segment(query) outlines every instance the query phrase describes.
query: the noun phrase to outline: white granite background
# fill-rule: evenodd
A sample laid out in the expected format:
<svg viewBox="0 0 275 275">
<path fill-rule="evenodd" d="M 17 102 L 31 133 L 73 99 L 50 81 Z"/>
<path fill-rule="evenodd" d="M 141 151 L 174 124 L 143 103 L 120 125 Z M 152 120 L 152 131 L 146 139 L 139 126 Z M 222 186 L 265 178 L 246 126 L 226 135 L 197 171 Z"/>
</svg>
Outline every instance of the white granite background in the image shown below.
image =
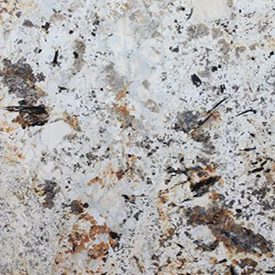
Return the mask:
<svg viewBox="0 0 275 275">
<path fill-rule="evenodd" d="M 275 57 L 275 2 L 271 0 L 176 0 L 172 1 L 150 0 L 78 0 L 0 0 L 0 157 L 0 210 L 0 275 L 83 274 L 176 274 L 275 274 L 273 253 L 274 231 L 275 135 L 274 93 L 275 85 L 274 63 Z"/>
</svg>

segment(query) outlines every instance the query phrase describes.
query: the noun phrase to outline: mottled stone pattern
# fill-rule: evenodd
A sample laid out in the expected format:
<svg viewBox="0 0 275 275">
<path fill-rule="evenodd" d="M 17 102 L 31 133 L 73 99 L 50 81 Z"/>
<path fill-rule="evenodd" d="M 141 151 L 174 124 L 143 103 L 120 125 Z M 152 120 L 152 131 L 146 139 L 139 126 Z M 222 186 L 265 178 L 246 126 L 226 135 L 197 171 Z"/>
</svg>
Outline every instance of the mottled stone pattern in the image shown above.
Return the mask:
<svg viewBox="0 0 275 275">
<path fill-rule="evenodd" d="M 111 274 L 186 275 L 207 274 L 220 275 L 275 274 L 273 250 L 274 235 L 275 136 L 275 4 L 274 0 L 78 0 L 0 0 L 0 153 L 1 157 L 0 176 L 1 191 L 0 196 L 0 275 L 60 275 Z"/>
</svg>

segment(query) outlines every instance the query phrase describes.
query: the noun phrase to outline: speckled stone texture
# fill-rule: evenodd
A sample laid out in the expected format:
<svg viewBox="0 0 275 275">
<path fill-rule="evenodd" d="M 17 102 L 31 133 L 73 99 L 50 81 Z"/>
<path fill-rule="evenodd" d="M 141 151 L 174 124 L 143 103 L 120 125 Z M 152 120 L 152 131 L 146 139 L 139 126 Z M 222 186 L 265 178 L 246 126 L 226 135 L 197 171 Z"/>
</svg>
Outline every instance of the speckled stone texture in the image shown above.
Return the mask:
<svg viewBox="0 0 275 275">
<path fill-rule="evenodd" d="M 274 234 L 275 130 L 275 22 L 275 4 L 274 0 L 67 0 L 0 0 L 0 154 L 1 158 L 0 175 L 0 275 L 76 275 L 97 274 L 104 275 L 127 274 L 190 275 L 205 274 L 222 275 L 275 274 L 273 250 Z"/>
</svg>

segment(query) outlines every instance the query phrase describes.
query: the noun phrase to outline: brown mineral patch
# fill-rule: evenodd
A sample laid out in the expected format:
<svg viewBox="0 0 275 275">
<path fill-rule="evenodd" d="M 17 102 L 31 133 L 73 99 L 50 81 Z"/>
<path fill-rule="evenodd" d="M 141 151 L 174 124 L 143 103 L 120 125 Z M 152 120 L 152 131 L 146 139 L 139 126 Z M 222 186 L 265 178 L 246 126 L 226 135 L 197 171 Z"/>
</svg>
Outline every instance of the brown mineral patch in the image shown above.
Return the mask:
<svg viewBox="0 0 275 275">
<path fill-rule="evenodd" d="M 238 264 L 239 266 L 239 264 L 238 260 L 234 259 L 233 258 L 232 262 L 231 262 L 233 267 L 236 267 Z"/>
<path fill-rule="evenodd" d="M 7 14 L 11 16 L 15 16 L 20 17 L 21 13 L 23 13 L 27 11 L 33 11 L 35 7 L 35 5 L 34 1 L 30 0 L 21 1 L 11 0 L 1 0 L 0 3 L 0 22 L 2 23 L 4 17 L 7 21 Z"/>
<path fill-rule="evenodd" d="M 216 249 L 218 247 L 219 243 L 217 240 L 216 241 L 208 243 L 198 242 L 200 241 L 195 241 L 198 249 L 201 249 L 203 251 L 212 251 Z"/>
<path fill-rule="evenodd" d="M 116 100 L 119 101 L 126 97 L 127 93 L 127 89 L 125 88 L 121 90 L 116 94 Z"/>
<path fill-rule="evenodd" d="M 209 199 L 213 201 L 213 202 L 220 201 L 222 199 L 222 195 L 216 192 L 212 192 L 209 196 Z"/>
<path fill-rule="evenodd" d="M 204 225 L 208 226 L 218 241 L 222 242 L 229 251 L 235 251 L 238 253 L 244 252 L 247 253 L 267 253 L 272 251 L 272 246 L 271 242 L 266 240 L 262 235 L 254 233 L 253 231 L 240 225 L 236 224 L 232 216 L 232 214 L 229 210 L 221 208 L 215 208 L 207 209 L 203 207 L 197 206 L 189 210 L 188 214 L 189 218 L 189 223 L 193 225 Z"/>
<path fill-rule="evenodd" d="M 133 255 L 133 259 L 134 259 L 137 266 L 141 274 L 144 274 L 146 271 L 144 264 L 138 257 L 134 256 Z"/>
<path fill-rule="evenodd" d="M 102 258 L 108 254 L 109 246 L 108 244 L 102 241 L 98 244 L 94 244 L 92 248 L 88 250 L 88 255 L 91 259 L 98 260 L 102 259 Z"/>
<path fill-rule="evenodd" d="M 192 167 L 187 170 L 187 173 L 190 184 L 190 188 L 192 192 L 194 192 L 196 197 L 199 197 L 203 195 L 209 191 L 210 187 L 211 187 L 216 183 L 220 181 L 221 177 L 217 175 L 216 174 L 216 168 L 214 164 L 209 164 L 211 165 L 203 166 L 198 166 Z"/>
<path fill-rule="evenodd" d="M 117 106 L 117 109 L 116 109 L 118 113 L 124 116 L 128 116 L 130 113 L 130 112 L 127 106 L 125 105 L 121 105 Z"/>
<path fill-rule="evenodd" d="M 60 253 L 55 257 L 54 262 L 57 266 L 60 262 L 64 261 L 64 256 Z"/>
<path fill-rule="evenodd" d="M 159 191 L 158 196 L 157 208 L 160 221 L 161 221 L 161 225 L 162 233 L 159 239 L 160 244 L 161 246 L 164 245 L 165 242 L 171 239 L 175 233 L 175 227 L 170 223 L 169 216 L 167 213 L 167 207 L 166 203 L 167 203 L 169 199 L 169 195 L 168 194 L 169 190 L 166 189 L 166 190 Z"/>
<path fill-rule="evenodd" d="M 3 121 L 4 122 L 0 122 L 0 131 L 8 133 L 10 133 L 14 132 L 15 128 L 14 128 L 9 125 L 8 124 L 7 122 Z"/>
<path fill-rule="evenodd" d="M 125 128 L 132 126 L 132 123 L 134 119 L 134 116 L 130 114 L 130 110 L 128 106 L 125 104 L 116 104 L 113 109 L 117 116 L 118 121 L 120 122 L 122 127 Z"/>
<path fill-rule="evenodd" d="M 159 266 L 158 271 L 156 274 L 161 275 L 170 275 L 189 274 L 191 273 L 183 273 L 184 267 L 187 261 L 185 258 L 181 257 L 177 257 L 176 259 L 172 259 L 169 257 L 168 259 L 163 265 Z M 196 271 L 195 275 L 202 274 L 198 272 L 200 271 Z"/>
<path fill-rule="evenodd" d="M 118 170 L 120 171 L 115 172 L 117 179 L 120 180 L 122 179 L 125 173 L 123 170 Z"/>
<path fill-rule="evenodd" d="M 275 180 L 275 162 L 272 162 L 270 169 L 266 172 L 265 171 L 264 175 L 266 179 L 268 184 L 270 184 L 271 187 L 274 184 Z"/>
<path fill-rule="evenodd" d="M 95 225 L 91 226 L 89 233 L 90 238 L 93 240 L 95 240 L 97 235 L 104 234 L 108 234 L 110 230 L 106 224 L 102 225 Z"/>
<path fill-rule="evenodd" d="M 7 8 L 1 8 L 0 11 L 0 15 L 5 13 L 9 13 L 8 12 Z M 0 21 L 2 21 L 2 15 L 0 18 Z"/>
<path fill-rule="evenodd" d="M 166 222 L 164 221 L 168 220 L 168 218 L 164 210 L 160 207 L 159 207 L 158 211 L 159 217 L 162 222 Z"/>
<path fill-rule="evenodd" d="M 84 213 L 84 208 L 85 208 L 83 203 L 77 200 L 73 200 L 70 205 L 71 211 L 73 214 L 78 215 L 82 213 L 83 211 Z"/>
<path fill-rule="evenodd" d="M 248 258 L 244 258 L 246 259 L 241 259 L 239 263 L 238 262 L 239 267 L 243 270 L 241 273 L 241 275 L 245 275 L 254 274 L 256 273 L 255 267 L 259 264 L 257 262 L 252 259 Z"/>
<path fill-rule="evenodd" d="M 87 213 L 84 213 L 80 215 L 79 219 L 82 220 L 86 221 L 93 225 L 97 224 L 96 223 L 96 221 L 94 217 Z"/>
<path fill-rule="evenodd" d="M 135 165 L 138 158 L 136 157 L 138 156 L 132 155 L 127 155 L 126 159 L 127 163 L 127 167 L 125 171 L 125 175 L 127 171 L 129 175 L 129 176 L 133 178 L 133 177 L 136 172 L 136 170 Z"/>
<path fill-rule="evenodd" d="M 93 270 L 85 269 L 84 274 L 91 275 L 100 274 L 104 274 L 100 269 L 95 271 Z"/>
<path fill-rule="evenodd" d="M 255 267 L 259 264 L 257 262 L 250 258 L 243 258 L 245 259 L 241 259 L 239 265 L 242 269 L 243 268 L 247 266 Z"/>
<path fill-rule="evenodd" d="M 27 128 L 28 127 L 41 126 L 47 123 L 49 118 L 49 114 L 47 110 L 44 105 L 40 105 L 38 106 L 14 106 L 18 108 L 19 114 L 16 118 L 12 120 L 12 122 L 20 124 L 23 129 Z M 11 111 L 7 108 L 13 107 L 11 106 L 10 106 L 6 108 Z"/>
<path fill-rule="evenodd" d="M 24 156 L 21 152 L 18 152 L 18 149 L 16 147 L 10 146 L 12 147 L 7 147 L 9 148 L 9 152 L 4 156 L 4 159 L 5 161 L 11 163 L 9 164 L 14 164 L 18 163 L 23 160 L 24 160 L 25 157 Z"/>
<path fill-rule="evenodd" d="M 210 173 L 215 173 L 216 171 L 216 166 L 213 164 L 211 164 L 205 167 L 205 171 L 209 172 Z"/>
<path fill-rule="evenodd" d="M 158 196 L 160 200 L 160 203 L 163 204 L 167 202 L 169 198 L 169 195 L 164 191 L 160 191 Z"/>
<path fill-rule="evenodd" d="M 68 239 L 69 243 L 71 243 L 71 250 L 67 251 L 69 253 L 79 253 L 85 250 L 86 248 L 86 244 L 90 242 L 90 239 L 88 233 L 86 233 L 86 231 L 78 229 L 69 234 Z"/>
<path fill-rule="evenodd" d="M 3 17 L 3 14 L 8 14 L 12 16 L 13 16 L 18 9 L 19 2 L 18 4 L 17 2 L 19 1 L 11 0 L 2 0 L 0 3 L 0 21 L 2 24 L 3 18 L 7 17 L 4 15 Z"/>
<path fill-rule="evenodd" d="M 116 168 L 113 167 L 112 163 L 109 163 L 106 168 L 102 173 L 102 177 L 106 183 L 107 182 L 110 181 L 112 183 L 117 182 L 117 172 L 121 171 L 122 170 L 116 171 Z"/>
<path fill-rule="evenodd" d="M 102 186 L 103 187 L 107 184 L 112 184 L 116 183 L 122 179 L 126 173 L 127 173 L 128 169 L 124 171 L 125 170 L 117 170 L 114 168 L 113 168 L 112 164 L 109 164 L 104 171 L 102 171 L 100 176 L 101 177 L 97 176 L 90 180 L 87 184 L 90 185 L 98 184 Z"/>
<path fill-rule="evenodd" d="M 78 119 L 76 115 L 74 115 L 70 116 L 69 114 L 65 112 L 63 115 L 63 118 L 64 122 L 65 122 L 75 130 L 77 131 L 81 131 L 81 128 L 80 128 Z"/>
<path fill-rule="evenodd" d="M 86 263 L 78 268 L 77 274 L 103 274 L 102 269 L 107 258 L 108 257 L 109 249 L 113 249 L 117 247 L 120 235 L 113 231 L 105 224 L 101 225 L 97 223 L 96 219 L 91 215 L 85 212 L 79 214 L 77 222 L 73 226 L 70 232 L 60 238 L 59 244 L 59 248 L 56 255 L 53 267 L 57 274 L 62 274 L 66 271 L 70 274 L 75 274 L 75 267 L 79 266 L 79 262 Z M 73 203 L 78 207 L 78 201 Z M 89 269 L 93 265 L 93 270 Z M 86 272 L 88 267 L 89 273 Z"/>
<path fill-rule="evenodd" d="M 205 132 L 200 128 L 196 128 L 198 129 L 195 129 L 191 132 L 191 136 L 194 141 L 202 143 L 206 145 L 206 144 L 210 144 L 210 138 L 211 138 L 209 133 Z"/>
<path fill-rule="evenodd" d="M 97 176 L 98 177 L 96 177 L 92 179 L 88 182 L 88 185 L 98 184 L 102 185 L 103 183 L 103 182 L 102 178 L 101 178 Z"/>
<path fill-rule="evenodd" d="M 159 241 L 161 246 L 163 246 L 165 242 L 172 239 L 175 233 L 175 229 L 176 230 L 174 227 L 170 227 L 165 230 L 165 231 L 160 237 Z"/>
<path fill-rule="evenodd" d="M 198 126 L 200 127 L 204 126 L 206 128 L 210 128 L 216 126 L 222 119 L 221 120 L 221 115 L 219 111 L 213 110 L 204 114 L 204 118 L 199 121 L 198 122 Z M 219 104 L 227 99 L 225 97 Z M 214 108 L 216 108 L 215 106 Z"/>
<path fill-rule="evenodd" d="M 208 125 L 211 125 L 220 121 L 221 121 L 221 115 L 219 111 L 213 111 L 212 113 L 211 111 L 211 116 L 207 122 Z"/>
<path fill-rule="evenodd" d="M 81 214 L 78 221 L 85 221 L 83 222 L 75 224 L 72 231 L 68 236 L 68 241 L 70 245 L 70 249 L 65 252 L 67 253 L 74 254 L 83 252 L 87 252 L 92 259 L 96 259 L 101 258 L 101 252 L 103 252 L 102 247 L 110 247 L 114 248 L 118 243 L 119 238 L 120 238 L 118 234 L 110 230 L 110 229 L 106 224 L 98 225 L 93 217 L 86 213 Z M 99 243 L 102 245 L 93 244 L 98 240 L 99 235 L 108 235 L 108 243 L 101 244 L 104 242 Z M 94 255 L 91 249 L 87 249 L 92 245 L 95 250 Z M 73 202 L 78 205 L 79 207 L 79 203 Z M 87 227 L 89 228 L 87 231 Z M 98 257 L 94 256 L 98 255 Z M 84 226 L 82 225 L 87 224 Z M 77 210 L 79 213 L 78 209 Z"/>
<path fill-rule="evenodd" d="M 158 205 L 158 211 L 159 217 L 162 222 L 166 222 L 168 221 L 168 217 L 164 208 L 165 208 L 164 204 L 169 200 L 169 196 L 167 192 L 168 191 L 163 190 L 158 192 L 158 202 L 157 207 Z"/>
</svg>

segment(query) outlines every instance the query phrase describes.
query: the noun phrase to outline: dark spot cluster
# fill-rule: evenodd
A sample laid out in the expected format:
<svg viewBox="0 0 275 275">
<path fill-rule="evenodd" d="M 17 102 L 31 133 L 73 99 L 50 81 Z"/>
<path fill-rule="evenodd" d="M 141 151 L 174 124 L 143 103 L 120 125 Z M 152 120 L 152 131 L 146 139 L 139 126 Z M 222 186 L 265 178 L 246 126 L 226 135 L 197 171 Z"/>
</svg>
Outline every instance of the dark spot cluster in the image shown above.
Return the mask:
<svg viewBox="0 0 275 275">
<path fill-rule="evenodd" d="M 18 97 L 30 101 L 34 101 L 38 99 L 39 95 L 35 88 L 35 83 L 37 80 L 30 65 L 23 59 L 18 60 L 14 65 L 10 60 L 4 58 L 3 62 L 4 68 L 0 72 L 0 76 L 3 82 L 8 88 L 10 94 L 14 94 Z"/>
<path fill-rule="evenodd" d="M 77 200 L 73 200 L 70 205 L 70 209 L 73 214 L 78 215 L 84 212 L 84 209 L 89 207 L 89 204 L 87 203 L 82 203 L 81 201 Z"/>
<path fill-rule="evenodd" d="M 92 33 L 91 31 L 92 36 L 94 36 L 95 38 L 96 34 L 96 33 L 98 29 L 100 22 L 99 17 L 96 13 L 95 17 L 95 21 L 94 19 L 92 26 L 93 24 Z"/>
<path fill-rule="evenodd" d="M 60 192 L 60 188 L 56 182 L 55 181 L 47 180 L 46 180 L 42 190 L 43 190 L 43 194 L 45 197 L 43 204 L 44 207 L 49 209 L 53 208 L 54 204 L 54 200 L 57 194 L 58 193 Z"/>
<path fill-rule="evenodd" d="M 187 214 L 189 217 L 189 224 L 196 225 L 204 225 L 208 226 L 218 241 L 223 242 L 226 247 L 230 250 L 234 249 L 239 253 L 243 252 L 248 253 L 266 253 L 271 252 L 273 248 L 271 242 L 266 240 L 262 235 L 254 233 L 252 230 L 244 227 L 235 223 L 234 219 L 231 217 L 231 213 L 229 210 L 220 208 L 212 208 L 208 209 L 198 206 L 193 207 L 195 208 L 189 209 Z"/>
<path fill-rule="evenodd" d="M 28 127 L 39 126 L 41 126 L 47 123 L 49 118 L 49 114 L 45 106 L 43 105 L 34 106 L 22 105 L 26 102 L 22 101 L 24 103 L 19 106 L 10 106 L 6 107 L 7 110 L 11 112 L 19 112 L 19 115 L 12 121 L 18 123 L 22 126 L 23 130 L 24 129 Z"/>
<path fill-rule="evenodd" d="M 42 81 L 46 78 L 41 72 L 35 76 L 31 67 L 28 63 L 25 63 L 24 59 L 19 59 L 14 65 L 9 59 L 3 59 L 4 68 L 0 72 L 0 76 L 3 82 L 8 88 L 9 93 L 15 95 L 23 100 L 19 101 L 19 106 L 9 106 L 5 107 L 6 110 L 12 112 L 17 112 L 20 114 L 12 121 L 20 124 L 23 128 L 37 126 L 41 126 L 48 122 L 49 117 L 49 113 L 47 109 L 44 105 L 34 105 L 43 95 L 44 97 L 44 92 L 36 87 L 36 81 Z"/>
</svg>

